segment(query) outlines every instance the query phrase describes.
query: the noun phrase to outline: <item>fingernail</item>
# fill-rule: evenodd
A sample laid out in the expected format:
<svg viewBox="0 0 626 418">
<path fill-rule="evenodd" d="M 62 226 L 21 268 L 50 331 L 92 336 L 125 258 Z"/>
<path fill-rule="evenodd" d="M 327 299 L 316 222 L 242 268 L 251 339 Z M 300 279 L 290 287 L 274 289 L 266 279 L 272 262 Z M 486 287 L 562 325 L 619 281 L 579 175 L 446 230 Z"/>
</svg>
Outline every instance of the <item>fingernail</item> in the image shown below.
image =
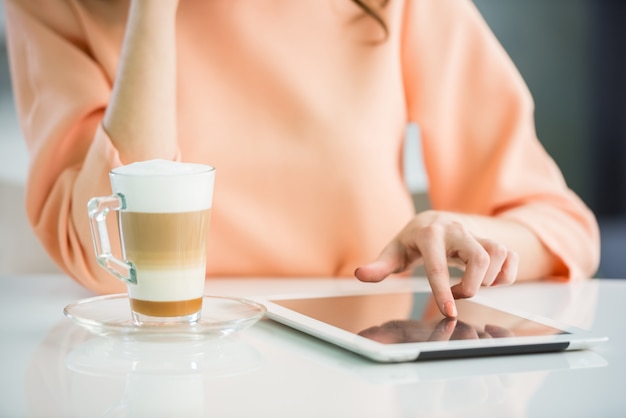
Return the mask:
<svg viewBox="0 0 626 418">
<path fill-rule="evenodd" d="M 457 310 L 455 305 L 453 301 L 449 301 L 444 304 L 444 311 L 447 317 L 456 317 L 457 315 Z"/>
</svg>

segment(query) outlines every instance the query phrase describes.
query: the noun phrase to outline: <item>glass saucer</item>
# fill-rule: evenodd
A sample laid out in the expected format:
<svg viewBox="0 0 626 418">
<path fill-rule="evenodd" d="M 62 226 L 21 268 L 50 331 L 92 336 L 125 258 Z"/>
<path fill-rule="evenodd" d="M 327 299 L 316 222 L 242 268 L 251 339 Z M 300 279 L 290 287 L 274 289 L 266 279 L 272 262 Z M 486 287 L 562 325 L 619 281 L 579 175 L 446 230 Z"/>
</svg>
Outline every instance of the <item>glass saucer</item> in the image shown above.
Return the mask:
<svg viewBox="0 0 626 418">
<path fill-rule="evenodd" d="M 247 328 L 255 323 L 264 316 L 266 309 L 263 305 L 246 299 L 233 298 L 204 295 L 203 300 L 201 318 L 196 324 L 136 325 L 131 318 L 130 302 L 127 294 L 114 294 L 83 299 L 66 306 L 63 311 L 65 315 L 79 325 L 98 335 L 107 336 L 115 335 L 135 339 L 200 339 L 209 336 L 225 336 Z"/>
</svg>

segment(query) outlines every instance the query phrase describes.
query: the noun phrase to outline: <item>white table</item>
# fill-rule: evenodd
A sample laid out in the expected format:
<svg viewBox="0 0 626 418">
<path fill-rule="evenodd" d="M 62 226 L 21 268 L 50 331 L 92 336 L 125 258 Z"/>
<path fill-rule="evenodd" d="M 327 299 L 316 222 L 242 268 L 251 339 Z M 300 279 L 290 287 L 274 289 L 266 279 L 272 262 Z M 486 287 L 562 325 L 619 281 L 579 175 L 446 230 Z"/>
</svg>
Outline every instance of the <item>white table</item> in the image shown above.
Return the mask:
<svg viewBox="0 0 626 418">
<path fill-rule="evenodd" d="M 409 417 L 420 416 L 457 417 L 623 417 L 626 413 L 626 280 L 596 280 L 577 285 L 547 284 L 520 284 L 505 288 L 481 289 L 481 296 L 503 305 L 529 311 L 609 336 L 610 342 L 588 351 L 383 365 L 373 362 L 265 319 L 234 337 L 183 344 L 159 343 L 123 343 L 119 339 L 94 336 L 64 317 L 61 310 L 68 303 L 91 295 L 63 275 L 0 277 L 0 311 L 2 315 L 0 349 L 0 416 L 152 416 L 281 417 Z M 400 279 L 373 285 L 346 279 L 260 279 L 232 280 L 209 280 L 206 292 L 217 295 L 248 296 L 303 293 L 337 294 L 405 286 Z"/>
</svg>

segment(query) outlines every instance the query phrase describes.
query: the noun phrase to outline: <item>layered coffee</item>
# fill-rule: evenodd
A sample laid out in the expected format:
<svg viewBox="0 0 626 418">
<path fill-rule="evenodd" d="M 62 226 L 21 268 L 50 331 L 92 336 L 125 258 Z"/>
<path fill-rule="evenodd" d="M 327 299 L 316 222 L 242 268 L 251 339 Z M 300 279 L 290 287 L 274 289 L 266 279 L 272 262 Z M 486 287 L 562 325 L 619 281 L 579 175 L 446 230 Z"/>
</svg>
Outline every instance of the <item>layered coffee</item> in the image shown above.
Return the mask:
<svg viewBox="0 0 626 418">
<path fill-rule="evenodd" d="M 113 191 L 124 198 L 124 208 L 119 211 L 119 224 L 124 259 L 135 267 L 136 283 L 128 286 L 133 313 L 150 317 L 167 318 L 198 316 L 201 310 L 206 268 L 206 243 L 210 221 L 214 171 L 212 167 L 195 164 L 186 164 L 160 160 L 153 160 L 133 164 L 114 169 L 110 174 Z"/>
<path fill-rule="evenodd" d="M 130 287 L 129 291 L 133 310 L 146 315 L 160 317 L 186 316 L 198 312 L 201 308 L 206 262 L 206 242 L 210 220 L 210 209 L 200 211 L 173 213 L 120 212 L 120 227 L 124 249 L 125 258 L 135 264 L 138 285 Z"/>
</svg>

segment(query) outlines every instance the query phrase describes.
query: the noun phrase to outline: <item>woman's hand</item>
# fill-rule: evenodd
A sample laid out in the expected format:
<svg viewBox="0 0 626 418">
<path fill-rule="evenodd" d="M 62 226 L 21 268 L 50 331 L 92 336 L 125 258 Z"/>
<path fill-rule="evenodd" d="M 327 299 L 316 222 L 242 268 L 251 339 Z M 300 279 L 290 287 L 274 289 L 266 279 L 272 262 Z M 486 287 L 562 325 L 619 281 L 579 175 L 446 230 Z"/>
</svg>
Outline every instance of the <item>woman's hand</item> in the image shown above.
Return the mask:
<svg viewBox="0 0 626 418">
<path fill-rule="evenodd" d="M 522 237 L 527 239 L 528 230 L 519 225 L 512 226 L 510 222 L 489 218 L 478 220 L 474 217 L 438 211 L 426 211 L 418 214 L 387 246 L 375 261 L 357 269 L 354 275 L 360 280 L 366 282 L 379 282 L 390 274 L 403 272 L 416 265 L 423 264 L 429 282 L 439 309 L 446 317 L 456 317 L 457 313 L 454 298 L 470 298 L 475 295 L 481 286 L 488 286 L 514 283 L 518 274 L 518 254 L 498 241 L 480 236 L 473 231 L 481 230 L 481 223 L 502 223 L 502 227 L 513 232 L 523 228 Z M 464 270 L 460 283 L 451 286 L 448 265 L 456 266 Z"/>
</svg>

